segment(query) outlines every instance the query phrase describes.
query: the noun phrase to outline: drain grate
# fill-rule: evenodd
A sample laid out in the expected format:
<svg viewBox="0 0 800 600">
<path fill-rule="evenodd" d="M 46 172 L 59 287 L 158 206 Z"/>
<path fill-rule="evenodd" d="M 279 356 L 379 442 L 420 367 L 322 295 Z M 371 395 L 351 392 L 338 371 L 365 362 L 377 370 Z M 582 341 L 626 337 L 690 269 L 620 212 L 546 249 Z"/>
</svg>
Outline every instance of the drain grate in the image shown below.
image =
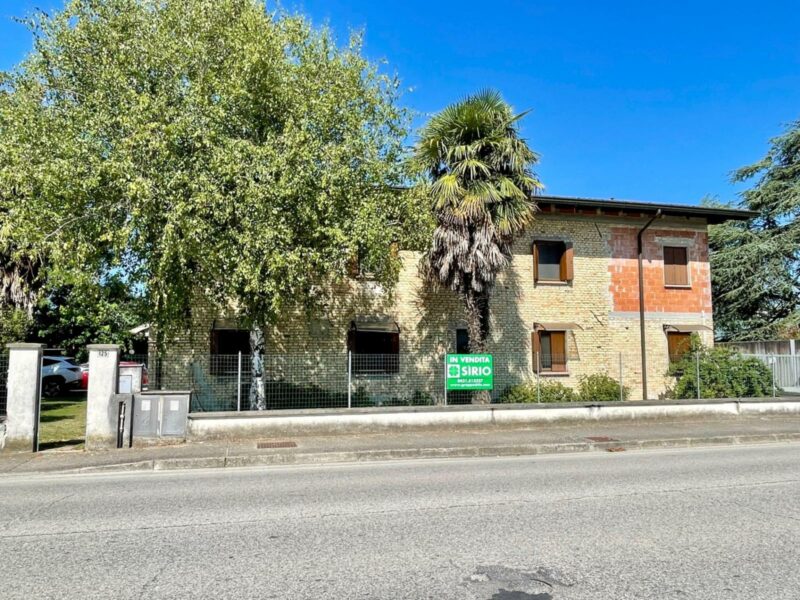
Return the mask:
<svg viewBox="0 0 800 600">
<path fill-rule="evenodd" d="M 591 437 L 587 437 L 586 439 L 596 442 L 606 442 L 619 441 L 615 439 L 607 436 L 593 436 Z"/>
<path fill-rule="evenodd" d="M 292 441 L 273 441 L 269 442 L 257 442 L 257 449 L 287 448 L 293 448 L 297 447 L 296 442 Z"/>
<path fill-rule="evenodd" d="M 610 452 L 624 452 L 626 449 L 623 447 L 610 447 L 612 448 L 607 448 L 607 451 Z"/>
</svg>

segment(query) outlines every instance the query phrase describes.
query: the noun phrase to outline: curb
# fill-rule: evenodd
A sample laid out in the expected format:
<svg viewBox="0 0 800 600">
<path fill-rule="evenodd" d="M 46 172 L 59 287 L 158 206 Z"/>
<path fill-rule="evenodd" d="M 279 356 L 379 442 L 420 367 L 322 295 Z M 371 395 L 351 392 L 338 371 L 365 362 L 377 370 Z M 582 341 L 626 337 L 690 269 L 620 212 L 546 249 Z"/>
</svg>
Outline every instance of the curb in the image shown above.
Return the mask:
<svg viewBox="0 0 800 600">
<path fill-rule="evenodd" d="M 152 459 L 143 461 L 77 468 L 60 471 L 48 471 L 48 473 L 92 473 L 146 471 L 169 471 L 174 470 L 292 465 L 325 464 L 418 459 L 464 458 L 547 455 L 610 451 L 660 449 L 800 442 L 800 433 L 760 434 L 695 438 L 681 438 L 603 442 L 586 442 L 543 444 L 523 444 L 503 446 L 399 449 L 308 453 L 293 453 L 187 458 Z"/>
</svg>

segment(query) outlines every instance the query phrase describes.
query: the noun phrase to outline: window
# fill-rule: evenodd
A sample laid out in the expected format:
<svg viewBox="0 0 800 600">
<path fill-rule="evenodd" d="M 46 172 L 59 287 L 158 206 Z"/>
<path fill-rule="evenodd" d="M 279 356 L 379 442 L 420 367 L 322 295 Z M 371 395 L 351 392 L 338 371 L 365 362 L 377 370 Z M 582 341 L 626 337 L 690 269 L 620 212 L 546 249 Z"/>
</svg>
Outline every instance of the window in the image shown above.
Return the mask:
<svg viewBox="0 0 800 600">
<path fill-rule="evenodd" d="M 352 373 L 357 374 L 395 374 L 399 372 L 399 331 L 379 331 L 350 329 L 348 336 L 348 346 L 352 354 Z"/>
<path fill-rule="evenodd" d="M 470 354 L 469 345 L 469 334 L 467 329 L 463 328 L 456 329 L 456 354 Z"/>
<path fill-rule="evenodd" d="M 535 331 L 532 333 L 534 358 L 533 359 L 534 371 L 544 373 L 567 373 L 566 331 Z"/>
<path fill-rule="evenodd" d="M 573 280 L 573 245 L 560 241 L 535 241 L 533 246 L 534 262 L 534 280 L 546 282 L 567 282 Z"/>
<path fill-rule="evenodd" d="M 691 345 L 691 334 L 684 332 L 667 332 L 668 350 L 670 362 L 678 362 L 690 351 Z"/>
<path fill-rule="evenodd" d="M 210 335 L 210 373 L 216 375 L 237 370 L 239 352 L 246 355 L 250 355 L 250 330 L 230 329 L 212 329 Z"/>
<path fill-rule="evenodd" d="M 664 278 L 665 286 L 689 286 L 687 247 L 676 247 L 664 246 L 663 250 L 664 256 Z"/>
</svg>

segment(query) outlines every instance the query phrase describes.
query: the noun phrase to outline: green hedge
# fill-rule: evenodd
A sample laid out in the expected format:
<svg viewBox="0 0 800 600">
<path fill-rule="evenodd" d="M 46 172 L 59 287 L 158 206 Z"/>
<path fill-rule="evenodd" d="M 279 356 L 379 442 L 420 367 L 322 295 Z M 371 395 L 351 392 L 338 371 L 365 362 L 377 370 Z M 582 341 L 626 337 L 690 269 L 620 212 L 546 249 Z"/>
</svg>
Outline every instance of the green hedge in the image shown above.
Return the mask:
<svg viewBox="0 0 800 600">
<path fill-rule="evenodd" d="M 539 390 L 535 380 L 506 387 L 498 400 L 502 403 L 557 403 L 579 401 L 584 402 L 607 402 L 620 400 L 620 386 L 617 381 L 605 374 L 594 374 L 594 375 L 580 377 L 577 391 L 570 388 L 557 381 L 545 378 L 540 379 Z M 629 388 L 623 387 L 623 398 L 627 399 L 629 395 Z"/>
<path fill-rule="evenodd" d="M 700 398 L 720 398 L 765 397 L 772 395 L 772 373 L 770 367 L 757 358 L 743 356 L 733 349 L 723 347 L 707 348 L 693 340 L 691 352 L 687 353 L 681 361 L 671 364 L 668 374 L 676 378 L 675 384 L 668 392 L 669 397 L 683 399 L 697 398 L 697 361 L 699 356 Z"/>
</svg>

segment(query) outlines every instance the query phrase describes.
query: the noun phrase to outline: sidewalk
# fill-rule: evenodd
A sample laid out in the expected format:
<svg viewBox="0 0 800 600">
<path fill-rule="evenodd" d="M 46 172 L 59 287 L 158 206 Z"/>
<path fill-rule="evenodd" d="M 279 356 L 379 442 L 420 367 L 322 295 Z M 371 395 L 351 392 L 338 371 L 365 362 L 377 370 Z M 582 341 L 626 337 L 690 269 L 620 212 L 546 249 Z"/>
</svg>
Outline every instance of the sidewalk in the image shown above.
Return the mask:
<svg viewBox="0 0 800 600">
<path fill-rule="evenodd" d="M 568 426 L 541 426 L 533 428 L 492 428 L 310 437 L 279 438 L 233 442 L 204 442 L 95 452 L 52 450 L 40 453 L 0 454 L 0 474 L 45 472 L 81 472 L 229 467 L 289 464 L 315 464 L 396 459 L 524 455 L 596 451 L 615 451 L 728 444 L 765 443 L 800 441 L 800 416 L 769 416 L 714 420 L 647 422 L 607 422 Z"/>
</svg>

